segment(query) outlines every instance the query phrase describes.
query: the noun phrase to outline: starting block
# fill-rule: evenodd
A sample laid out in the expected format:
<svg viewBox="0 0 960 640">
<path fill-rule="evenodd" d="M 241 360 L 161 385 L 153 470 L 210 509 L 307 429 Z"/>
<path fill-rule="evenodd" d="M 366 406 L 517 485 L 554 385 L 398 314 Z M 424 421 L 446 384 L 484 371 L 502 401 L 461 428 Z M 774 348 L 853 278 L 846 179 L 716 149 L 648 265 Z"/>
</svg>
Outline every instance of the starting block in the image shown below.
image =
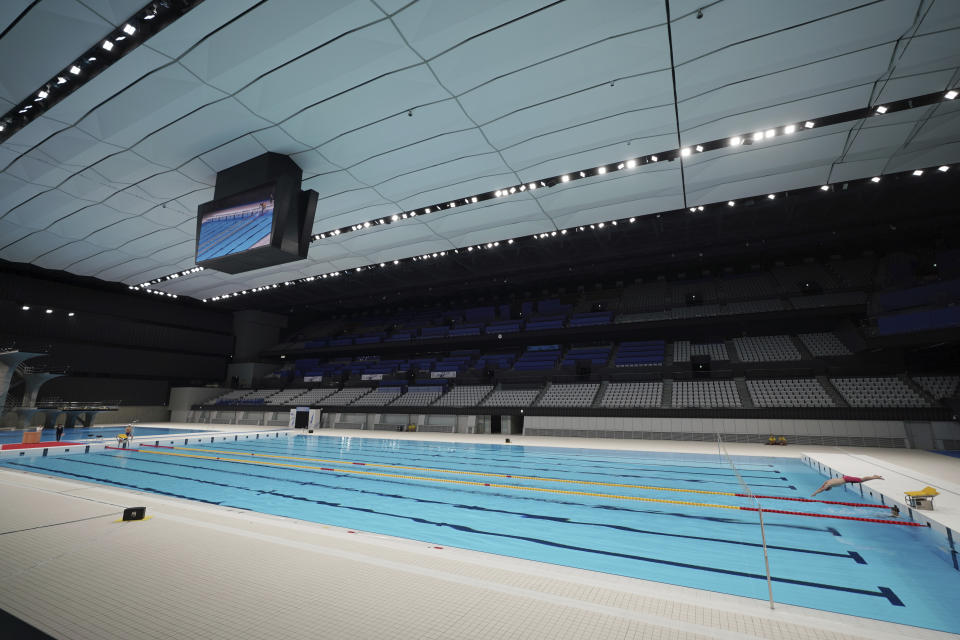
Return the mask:
<svg viewBox="0 0 960 640">
<path fill-rule="evenodd" d="M 933 487 L 928 486 L 923 489 L 918 491 L 911 491 L 905 492 L 905 497 L 907 504 L 911 507 L 922 510 L 933 510 L 933 498 L 940 494 Z"/>
</svg>

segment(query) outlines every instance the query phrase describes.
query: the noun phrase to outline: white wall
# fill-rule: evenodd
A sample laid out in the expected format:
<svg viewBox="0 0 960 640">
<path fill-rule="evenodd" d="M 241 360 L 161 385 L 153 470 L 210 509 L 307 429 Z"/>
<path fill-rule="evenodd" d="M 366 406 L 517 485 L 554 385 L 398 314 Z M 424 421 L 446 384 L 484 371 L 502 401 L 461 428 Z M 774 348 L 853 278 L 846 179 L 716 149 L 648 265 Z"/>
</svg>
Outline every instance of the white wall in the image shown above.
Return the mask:
<svg viewBox="0 0 960 640">
<path fill-rule="evenodd" d="M 670 418 L 608 417 L 556 417 L 526 416 L 524 424 L 525 435 L 535 429 L 573 430 L 597 432 L 597 437 L 605 437 L 603 432 L 631 432 L 635 431 L 707 434 L 750 434 L 759 436 L 782 435 L 790 440 L 791 436 L 832 437 L 891 438 L 903 440 L 906 447 L 906 434 L 903 421 L 837 420 L 744 419 L 683 417 Z"/>
</svg>

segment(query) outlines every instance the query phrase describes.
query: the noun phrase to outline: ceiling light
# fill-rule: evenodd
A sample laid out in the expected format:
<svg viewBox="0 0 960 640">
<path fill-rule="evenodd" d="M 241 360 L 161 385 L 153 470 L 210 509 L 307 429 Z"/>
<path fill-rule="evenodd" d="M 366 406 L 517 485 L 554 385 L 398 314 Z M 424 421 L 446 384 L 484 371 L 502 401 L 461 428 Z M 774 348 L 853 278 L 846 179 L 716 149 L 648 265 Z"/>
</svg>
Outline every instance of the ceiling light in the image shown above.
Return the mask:
<svg viewBox="0 0 960 640">
<path fill-rule="evenodd" d="M 560 231 L 561 235 L 564 235 L 568 232 L 566 231 L 568 230 L 564 229 Z"/>
<path fill-rule="evenodd" d="M 941 172 L 946 172 L 949 170 L 949 166 L 945 165 L 943 165 L 937 168 Z"/>
<path fill-rule="evenodd" d="M 115 38 L 115 41 L 119 42 L 125 40 L 126 38 L 126 36 L 119 36 Z"/>
<path fill-rule="evenodd" d="M 697 207 L 697 210 L 701 212 L 704 211 L 704 205 L 703 207 L 702 205 Z"/>
<path fill-rule="evenodd" d="M 914 176 L 922 176 L 924 172 L 922 171 L 924 170 L 916 169 L 918 170 L 914 170 L 912 174 Z"/>
<path fill-rule="evenodd" d="M 792 124 L 784 126 L 784 133 L 788 135 L 793 134 L 796 130 L 796 125 Z"/>
<path fill-rule="evenodd" d="M 555 237 L 557 234 L 557 232 L 555 231 L 553 231 L 549 234 L 553 237 Z"/>
<path fill-rule="evenodd" d="M 735 202 L 732 200 L 731 200 L 727 202 L 727 205 L 731 207 L 735 206 Z"/>
<path fill-rule="evenodd" d="M 871 181 L 872 182 L 877 183 L 881 180 L 879 176 L 875 176 L 870 179 Z"/>
<path fill-rule="evenodd" d="M 752 134 L 752 141 L 755 142 L 762 140 L 764 136 L 763 132 L 758 131 Z"/>
<path fill-rule="evenodd" d="M 136 32 L 136 28 L 129 24 L 125 24 L 122 30 L 126 35 L 132 36 Z"/>
<path fill-rule="evenodd" d="M 501 190 L 497 190 L 494 194 L 497 198 L 501 197 L 502 193 Z"/>
<path fill-rule="evenodd" d="M 448 208 L 454 208 L 456 206 L 455 202 L 451 202 L 448 204 Z"/>
<path fill-rule="evenodd" d="M 957 97 L 958 93 L 956 90 L 951 90 L 946 93 L 944 97 L 949 100 L 953 100 Z"/>
<path fill-rule="evenodd" d="M 579 174 L 581 178 L 582 178 L 586 177 L 586 174 L 582 171 L 580 171 Z"/>
<path fill-rule="evenodd" d="M 765 131 L 764 136 L 766 138 L 770 138 L 774 137 L 776 133 L 774 129 L 769 129 Z"/>
<path fill-rule="evenodd" d="M 690 212 L 696 212 L 696 207 L 690 207 Z"/>
<path fill-rule="evenodd" d="M 739 136 L 734 136 L 729 139 L 729 145 L 732 146 L 738 146 L 743 143 L 742 142 L 742 138 Z"/>
<path fill-rule="evenodd" d="M 430 208 L 426 208 L 424 211 L 425 214 L 427 214 L 431 213 L 431 209 Z"/>
<path fill-rule="evenodd" d="M 508 242 L 508 244 L 513 244 L 514 242 L 514 240 L 513 239 L 509 239 Z"/>
<path fill-rule="evenodd" d="M 519 189 L 521 192 L 526 190 L 526 186 L 525 184 L 521 184 L 519 187 Z"/>
<path fill-rule="evenodd" d="M 22 310 L 27 311 L 31 308 L 27 305 L 23 305 L 21 308 Z"/>
<path fill-rule="evenodd" d="M 696 145 L 695 150 L 698 152 L 702 152 L 704 151 L 704 147 L 701 145 Z"/>
<path fill-rule="evenodd" d="M 652 155 L 651 157 L 651 161 L 653 162 L 657 162 L 658 161 L 658 157 L 656 155 Z"/>
<path fill-rule="evenodd" d="M 101 45 L 103 49 L 107 51 L 111 51 L 114 47 L 114 45 L 111 41 L 107 40 L 105 40 Z"/>
<path fill-rule="evenodd" d="M 516 188 L 514 187 L 512 187 L 509 189 L 509 193 L 512 194 L 516 192 Z"/>
<path fill-rule="evenodd" d="M 370 226 L 370 222 L 368 221 L 369 222 L 364 222 L 363 225 L 364 228 L 369 228 Z"/>
<path fill-rule="evenodd" d="M 49 93 L 45 90 L 40 90 L 37 95 L 38 99 L 44 99 L 48 97 Z"/>
<path fill-rule="evenodd" d="M 692 151 L 689 147 L 683 147 L 680 152 L 682 157 L 686 157 L 690 155 Z"/>
<path fill-rule="evenodd" d="M 561 182 L 563 182 L 564 183 L 569 182 L 570 179 L 569 175 L 565 175 L 561 176 Z"/>
<path fill-rule="evenodd" d="M 471 198 L 471 202 L 474 203 L 478 202 L 478 198 L 474 196 L 474 197 Z"/>
<path fill-rule="evenodd" d="M 396 214 L 393 214 L 391 218 L 392 221 L 397 221 L 399 218 L 400 217 Z"/>
<path fill-rule="evenodd" d="M 86 62 L 91 63 L 89 62 L 94 62 L 98 59 L 97 58 L 92 56 L 87 58 Z"/>
<path fill-rule="evenodd" d="M 626 167 L 631 169 L 636 167 L 637 163 L 635 159 L 631 159 L 626 162 Z"/>
<path fill-rule="evenodd" d="M 78 75 L 80 73 L 81 69 L 77 65 L 73 65 L 69 68 L 69 72 L 74 75 Z"/>
<path fill-rule="evenodd" d="M 534 190 L 537 189 L 537 184 L 533 182 L 529 184 L 528 187 L 530 190 Z M 474 199 L 474 203 L 476 200 L 477 199 Z"/>
<path fill-rule="evenodd" d="M 49 308 L 45 310 L 45 313 L 50 314 L 54 313 L 53 312 L 53 309 L 49 309 Z"/>
<path fill-rule="evenodd" d="M 768 194 L 767 198 L 772 200 L 776 198 L 776 195 L 771 193 L 772 194 Z"/>
<path fill-rule="evenodd" d="M 829 186 L 827 185 L 822 185 L 820 188 L 820 190 L 824 191 L 828 191 L 829 190 Z"/>
<path fill-rule="evenodd" d="M 815 127 L 815 123 L 811 121 L 807 121 L 804 123 L 804 127 L 808 129 L 811 128 Z"/>
<path fill-rule="evenodd" d="M 876 113 L 881 114 L 883 114 L 887 112 L 888 108 L 883 105 L 879 105 L 881 106 L 876 107 Z"/>
<path fill-rule="evenodd" d="M 636 218 L 635 217 L 631 217 L 629 220 L 630 223 L 634 223 L 636 220 Z"/>
<path fill-rule="evenodd" d="M 597 173 L 600 175 L 602 175 L 606 173 L 606 167 L 600 167 L 597 169 Z"/>
<path fill-rule="evenodd" d="M 399 264 L 399 261 L 398 260 L 394 260 L 393 263 L 395 265 Z"/>
</svg>

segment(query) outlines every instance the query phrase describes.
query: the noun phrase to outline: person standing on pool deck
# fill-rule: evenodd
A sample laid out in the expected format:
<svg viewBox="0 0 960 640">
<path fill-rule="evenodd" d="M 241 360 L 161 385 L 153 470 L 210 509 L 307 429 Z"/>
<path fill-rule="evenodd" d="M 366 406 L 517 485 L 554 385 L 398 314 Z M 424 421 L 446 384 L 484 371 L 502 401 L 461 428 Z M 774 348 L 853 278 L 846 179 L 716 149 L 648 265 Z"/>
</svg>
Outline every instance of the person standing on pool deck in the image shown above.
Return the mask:
<svg viewBox="0 0 960 640">
<path fill-rule="evenodd" d="M 849 476 L 845 475 L 839 478 L 832 478 L 825 481 L 811 496 L 811 497 L 815 496 L 821 492 L 830 490 L 835 487 L 844 485 L 848 483 L 853 484 L 859 484 L 868 481 L 878 479 L 883 479 L 883 477 L 878 475 L 873 475 L 861 477 Z"/>
<path fill-rule="evenodd" d="M 122 448 L 128 448 L 131 440 L 133 436 L 133 424 L 131 423 L 126 426 L 124 434 L 125 437 L 122 442 Z"/>
<path fill-rule="evenodd" d="M 64 430 L 64 425 L 61 423 L 56 425 L 56 441 L 60 441 L 62 437 Z"/>
</svg>

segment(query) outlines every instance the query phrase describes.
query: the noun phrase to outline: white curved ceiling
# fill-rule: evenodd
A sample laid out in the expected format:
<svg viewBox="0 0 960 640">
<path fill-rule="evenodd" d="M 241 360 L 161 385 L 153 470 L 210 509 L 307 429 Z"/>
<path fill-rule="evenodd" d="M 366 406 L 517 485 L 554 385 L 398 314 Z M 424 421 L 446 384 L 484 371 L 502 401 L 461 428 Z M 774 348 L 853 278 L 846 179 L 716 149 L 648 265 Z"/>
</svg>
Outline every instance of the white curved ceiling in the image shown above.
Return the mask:
<svg viewBox="0 0 960 640">
<path fill-rule="evenodd" d="M 304 186 L 321 194 L 314 230 L 318 232 L 577 169 L 937 91 L 960 84 L 960 3 L 950 0 L 756 2 L 752 0 L 670 0 L 671 33 L 667 33 L 667 3 L 630 0 L 323 0 L 206 0 L 0 145 L 0 258 L 133 285 L 193 266 L 196 205 L 211 199 L 216 172 L 269 150 L 291 155 L 304 171 Z M 481 203 L 313 243 L 308 260 L 234 276 L 207 270 L 157 286 L 167 292 L 201 297 L 436 251 L 601 221 L 960 160 L 960 120 L 955 103 L 941 103 L 871 119 L 818 128 L 755 145 L 714 151 L 668 162 Z M 4 66 L 0 80 L 0 108 L 17 103 L 135 11 L 143 0 L 40 0 L 11 28 L 8 23 L 31 4 L 26 0 L 5 0 L 0 56 L 19 63 Z"/>
</svg>

